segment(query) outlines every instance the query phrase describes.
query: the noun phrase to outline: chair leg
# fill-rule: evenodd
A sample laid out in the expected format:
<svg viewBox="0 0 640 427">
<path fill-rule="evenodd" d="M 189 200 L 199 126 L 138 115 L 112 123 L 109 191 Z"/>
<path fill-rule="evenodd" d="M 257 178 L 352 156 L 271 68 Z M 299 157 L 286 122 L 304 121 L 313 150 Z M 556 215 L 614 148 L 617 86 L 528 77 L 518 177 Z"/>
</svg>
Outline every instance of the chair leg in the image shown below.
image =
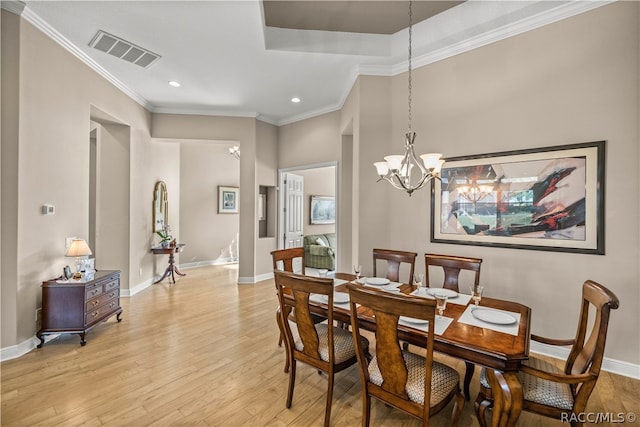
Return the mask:
<svg viewBox="0 0 640 427">
<path fill-rule="evenodd" d="M 330 427 L 330 418 L 331 414 L 332 400 L 334 381 L 334 372 L 328 372 L 328 384 L 327 397 L 325 413 L 324 427 Z"/>
<path fill-rule="evenodd" d="M 485 399 L 481 392 L 474 403 L 474 407 L 475 411 L 480 427 L 487 427 L 486 421 L 485 414 L 486 409 L 492 406 L 492 401 Z"/>
<path fill-rule="evenodd" d="M 469 390 L 471 381 L 474 374 L 475 366 L 474 364 L 469 362 L 465 361 L 466 369 L 464 381 L 464 394 L 467 401 L 471 400 L 470 399 L 470 392 Z"/>
<path fill-rule="evenodd" d="M 456 393 L 455 398 L 454 406 L 452 411 L 451 426 L 456 427 L 461 416 L 465 401 L 465 399 L 460 390 L 458 389 Z"/>
<path fill-rule="evenodd" d="M 370 423 L 371 398 L 369 394 L 367 392 L 365 388 L 363 391 L 363 409 L 362 426 L 365 427 L 369 427 Z"/>
<path fill-rule="evenodd" d="M 286 403 L 286 407 L 289 408 L 291 407 L 294 388 L 295 383 L 296 369 L 296 362 L 297 361 L 293 360 L 291 362 L 289 376 L 289 385 L 287 399 Z"/>
<path fill-rule="evenodd" d="M 278 346 L 282 346 L 283 341 L 284 337 L 284 329 L 282 323 L 281 324 L 280 310 L 278 310 L 276 314 L 276 320 L 278 327 L 280 331 L 279 337 Z M 289 353 L 288 348 L 287 350 L 285 345 L 286 352 L 285 353 L 286 361 L 285 359 L 284 373 L 288 373 L 289 371 L 290 360 L 289 359 Z"/>
</svg>

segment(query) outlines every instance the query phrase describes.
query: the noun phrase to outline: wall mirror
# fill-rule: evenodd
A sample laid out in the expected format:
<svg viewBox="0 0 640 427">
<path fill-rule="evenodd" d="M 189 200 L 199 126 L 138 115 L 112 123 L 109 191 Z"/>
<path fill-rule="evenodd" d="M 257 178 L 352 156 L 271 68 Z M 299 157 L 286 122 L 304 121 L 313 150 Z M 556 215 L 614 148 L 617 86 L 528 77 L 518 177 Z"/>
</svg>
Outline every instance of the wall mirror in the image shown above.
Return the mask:
<svg viewBox="0 0 640 427">
<path fill-rule="evenodd" d="M 154 232 L 163 230 L 164 226 L 168 223 L 168 202 L 166 184 L 162 181 L 158 181 L 155 185 L 154 189 L 153 212 L 153 230 Z"/>
</svg>

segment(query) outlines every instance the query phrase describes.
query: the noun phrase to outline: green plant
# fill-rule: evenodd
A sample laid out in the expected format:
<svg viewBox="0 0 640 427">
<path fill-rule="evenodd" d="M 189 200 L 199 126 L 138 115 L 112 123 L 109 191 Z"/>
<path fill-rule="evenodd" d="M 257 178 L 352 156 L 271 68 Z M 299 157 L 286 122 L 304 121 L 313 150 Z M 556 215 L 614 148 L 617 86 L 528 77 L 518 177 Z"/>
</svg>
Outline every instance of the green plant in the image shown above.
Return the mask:
<svg viewBox="0 0 640 427">
<path fill-rule="evenodd" d="M 161 243 L 168 242 L 172 241 L 172 237 L 170 233 L 170 228 L 168 225 L 164 225 L 163 230 L 156 231 L 156 233 L 161 239 Z"/>
</svg>

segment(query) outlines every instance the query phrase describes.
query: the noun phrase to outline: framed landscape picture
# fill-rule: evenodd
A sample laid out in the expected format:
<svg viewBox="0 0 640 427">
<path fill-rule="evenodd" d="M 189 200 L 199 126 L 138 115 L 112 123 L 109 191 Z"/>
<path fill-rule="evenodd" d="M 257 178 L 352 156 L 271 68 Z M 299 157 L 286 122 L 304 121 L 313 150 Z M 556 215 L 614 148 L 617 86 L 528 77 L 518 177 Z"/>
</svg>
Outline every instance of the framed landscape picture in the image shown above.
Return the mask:
<svg viewBox="0 0 640 427">
<path fill-rule="evenodd" d="M 218 186 L 218 213 L 229 213 L 233 214 L 238 213 L 239 201 L 239 187 Z"/>
<path fill-rule="evenodd" d="M 432 187 L 431 220 L 431 242 L 594 254 L 604 255 L 604 209 L 605 141 L 459 157 L 447 159 L 442 169 L 441 181 L 435 180 Z"/>
<path fill-rule="evenodd" d="M 335 198 L 331 196 L 310 196 L 310 224 L 334 224 L 336 215 L 335 202 Z"/>
</svg>

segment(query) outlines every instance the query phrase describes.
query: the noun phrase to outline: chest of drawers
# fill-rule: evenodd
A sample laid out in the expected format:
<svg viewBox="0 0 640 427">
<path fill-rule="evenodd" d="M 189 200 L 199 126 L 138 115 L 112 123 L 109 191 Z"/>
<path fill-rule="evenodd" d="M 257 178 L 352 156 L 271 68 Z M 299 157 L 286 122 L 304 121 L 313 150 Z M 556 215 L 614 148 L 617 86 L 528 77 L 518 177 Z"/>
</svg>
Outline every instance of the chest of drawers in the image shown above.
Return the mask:
<svg viewBox="0 0 640 427">
<path fill-rule="evenodd" d="M 44 343 L 44 336 L 48 334 L 71 333 L 80 335 L 82 347 L 86 344 L 86 332 L 116 314 L 119 323 L 122 310 L 120 303 L 120 271 L 105 270 L 96 272 L 94 279 L 89 281 L 61 280 L 44 281 L 42 285 L 42 326 L 37 335 L 41 342 L 37 347 L 41 348 Z"/>
</svg>

